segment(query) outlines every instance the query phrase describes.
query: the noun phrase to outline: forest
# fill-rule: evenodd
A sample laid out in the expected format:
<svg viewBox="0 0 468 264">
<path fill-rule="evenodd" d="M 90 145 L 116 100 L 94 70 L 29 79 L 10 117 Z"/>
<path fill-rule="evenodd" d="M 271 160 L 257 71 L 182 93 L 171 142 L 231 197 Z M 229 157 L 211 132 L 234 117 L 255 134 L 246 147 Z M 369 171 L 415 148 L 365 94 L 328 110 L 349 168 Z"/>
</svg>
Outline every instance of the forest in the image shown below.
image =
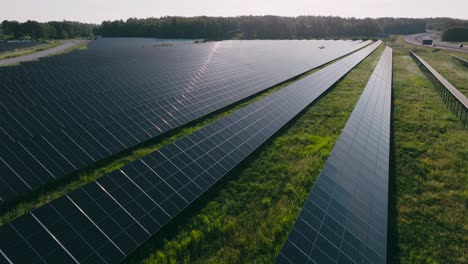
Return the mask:
<svg viewBox="0 0 468 264">
<path fill-rule="evenodd" d="M 192 38 L 217 39 L 298 39 L 319 38 L 368 37 L 374 37 L 380 34 L 411 34 L 423 32 L 428 28 L 443 29 L 452 26 L 459 26 L 468 25 L 468 21 L 446 18 L 413 19 L 409 18 L 379 18 L 375 19 L 369 18 L 362 19 L 325 16 L 300 16 L 296 17 L 262 16 L 216 17 L 168 17 L 140 19 L 132 18 L 127 20 L 105 21 L 99 26 L 95 28 L 95 34 L 107 37 L 145 37 L 168 38 Z"/>
<path fill-rule="evenodd" d="M 453 27 L 448 29 L 447 29 L 442 32 L 442 40 L 447 41 L 468 41 L 468 27 Z"/>
<path fill-rule="evenodd" d="M 235 38 L 248 39 L 279 39 L 341 37 L 375 36 L 380 33 L 405 34 L 423 32 L 426 27 L 426 22 L 422 20 L 410 19 L 395 19 L 391 18 L 373 19 L 368 18 L 364 19 L 332 17 L 303 16 L 297 17 L 262 16 L 242 16 L 238 17 L 193 17 L 189 18 L 183 17 L 170 17 L 139 19 L 132 18 L 125 21 L 105 21 L 95 29 L 96 34 L 109 37 L 121 37 L 125 36 L 136 37 L 182 38 L 229 39 Z"/>
<path fill-rule="evenodd" d="M 1 24 L 2 30 L 4 35 L 17 39 L 18 38 L 29 37 L 33 39 L 64 39 L 89 36 L 97 25 L 68 21 L 54 21 L 42 23 L 36 21 L 30 20 L 22 23 L 17 21 L 12 21 L 4 20 Z"/>
<path fill-rule="evenodd" d="M 92 34 L 107 37 L 137 37 L 170 38 L 205 39 L 211 40 L 232 39 L 294 39 L 327 38 L 374 37 L 384 34 L 411 34 L 423 32 L 427 29 L 441 30 L 456 26 L 468 26 L 468 21 L 448 18 L 431 18 L 423 19 L 401 18 L 366 18 L 362 19 L 327 16 L 301 16 L 295 17 L 263 16 L 214 17 L 201 16 L 197 17 L 167 17 L 138 19 L 130 18 L 126 20 L 104 21 L 98 25 L 67 21 L 58 22 L 54 21 L 42 23 L 30 20 L 23 23 L 16 21 L 2 21 L 3 34 L 12 38 L 29 37 L 36 39 L 44 38 L 53 39 L 62 39 L 80 37 L 86 37 Z"/>
</svg>

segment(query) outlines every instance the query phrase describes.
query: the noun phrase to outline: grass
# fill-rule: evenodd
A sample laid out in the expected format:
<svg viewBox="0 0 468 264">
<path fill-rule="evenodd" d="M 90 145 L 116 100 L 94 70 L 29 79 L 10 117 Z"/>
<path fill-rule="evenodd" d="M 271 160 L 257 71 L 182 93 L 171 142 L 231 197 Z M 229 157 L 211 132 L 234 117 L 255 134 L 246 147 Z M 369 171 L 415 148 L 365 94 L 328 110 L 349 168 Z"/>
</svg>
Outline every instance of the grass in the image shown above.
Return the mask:
<svg viewBox="0 0 468 264">
<path fill-rule="evenodd" d="M 320 99 L 284 128 L 233 171 L 226 176 L 189 208 L 158 234 L 143 245 L 125 261 L 129 263 L 271 263 L 277 255 L 285 240 L 327 158 L 372 72 L 384 47 L 382 46 L 353 70 L 326 95 Z"/>
<path fill-rule="evenodd" d="M 451 56 L 443 55 L 436 55 L 425 53 L 420 53 L 421 57 L 425 60 L 437 71 L 446 79 L 452 84 L 461 92 L 466 96 L 468 96 L 468 72 L 467 68 L 460 63 L 454 60 Z M 468 55 L 464 55 L 465 59 L 468 57 Z"/>
<path fill-rule="evenodd" d="M 58 46 L 63 43 L 61 42 L 63 41 L 54 40 L 50 40 L 43 44 L 32 47 L 21 49 L 17 49 L 13 51 L 5 52 L 0 53 L 0 60 L 18 57 L 24 56 L 52 48 Z"/>
<path fill-rule="evenodd" d="M 215 121 L 216 120 L 228 115 L 237 110 L 274 92 L 303 77 L 317 70 L 315 69 L 293 79 L 252 96 L 191 123 L 148 141 L 133 148 L 99 162 L 90 167 L 64 177 L 45 186 L 37 189 L 9 203 L 5 204 L 0 207 L 0 226 L 26 213 L 66 194 L 117 169 L 158 149 Z M 86 47 L 86 44 L 74 46 L 78 49 L 84 49 L 80 46 Z"/>
<path fill-rule="evenodd" d="M 64 53 L 66 53 L 79 50 L 84 50 L 88 49 L 88 46 L 89 42 L 83 42 L 81 43 L 80 43 L 69 48 L 64 51 Z"/>
<path fill-rule="evenodd" d="M 394 162 L 390 184 L 389 239 L 389 263 L 468 263 L 467 254 L 468 226 L 466 219 L 468 212 L 468 146 L 467 142 L 468 132 L 461 127 L 461 123 L 446 107 L 436 90 L 403 48 L 409 46 L 401 44 L 399 39 L 387 43 L 397 48 L 394 53 L 394 78 L 393 82 L 394 100 L 393 125 Z"/>
<path fill-rule="evenodd" d="M 460 63 L 454 60 L 450 55 L 454 55 L 468 60 L 468 53 L 451 51 L 418 46 L 404 42 L 403 38 L 394 38 L 390 41 L 392 46 L 400 51 L 402 51 L 410 49 L 414 51 L 425 60 L 445 78 L 456 87 L 459 91 L 468 96 L 468 73 L 467 68 Z"/>
<path fill-rule="evenodd" d="M 60 45 L 64 42 L 63 41 L 53 40 L 48 40 L 46 44 L 39 45 L 34 47 L 22 49 L 18 49 L 14 51 L 0 53 L 0 60 L 24 56 L 38 52 L 50 49 Z M 69 48 L 62 52 L 58 52 L 54 53 L 48 55 L 49 57 L 78 50 L 87 50 L 89 42 L 84 42 L 75 45 Z M 4 67 L 17 66 L 21 63 L 17 62 L 8 64 L 0 65 L 0 67 Z"/>
</svg>

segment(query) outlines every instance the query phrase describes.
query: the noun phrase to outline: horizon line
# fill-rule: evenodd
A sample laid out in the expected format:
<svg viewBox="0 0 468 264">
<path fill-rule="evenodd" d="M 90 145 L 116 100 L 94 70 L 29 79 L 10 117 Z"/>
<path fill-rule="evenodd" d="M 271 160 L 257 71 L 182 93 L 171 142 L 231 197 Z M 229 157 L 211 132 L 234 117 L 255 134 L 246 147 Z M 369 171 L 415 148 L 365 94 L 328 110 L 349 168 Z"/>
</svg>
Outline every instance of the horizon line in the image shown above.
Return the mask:
<svg viewBox="0 0 468 264">
<path fill-rule="evenodd" d="M 443 18 L 450 19 L 468 21 L 468 18 L 460 18 L 443 16 L 437 17 L 401 17 L 393 16 L 371 17 L 344 16 L 334 15 L 299 15 L 295 16 L 279 15 L 273 15 L 269 14 L 265 15 L 254 15 L 250 14 L 248 15 L 220 16 L 206 15 L 187 16 L 179 15 L 166 15 L 160 16 L 138 17 L 132 17 L 116 19 L 105 19 L 100 22 L 92 22 L 80 20 L 68 19 L 65 18 L 60 20 L 55 19 L 49 20 L 41 20 L 29 19 L 25 20 L 9 19 L 1 19 L 1 21 L 17 21 L 21 23 L 27 22 L 28 20 L 32 21 L 36 21 L 42 23 L 57 21 L 62 21 L 77 22 L 87 24 L 102 24 L 103 22 L 114 21 L 126 21 L 130 19 L 144 20 L 145 19 L 158 19 L 170 17 L 189 18 L 203 17 L 218 18 L 227 18 L 248 17 L 250 16 L 255 17 L 269 17 L 267 16 L 276 17 L 290 18 L 307 17 L 334 17 L 346 19 L 352 19 L 350 18 L 361 19 L 381 19 L 385 18 L 404 19 L 445 19 Z"/>
</svg>

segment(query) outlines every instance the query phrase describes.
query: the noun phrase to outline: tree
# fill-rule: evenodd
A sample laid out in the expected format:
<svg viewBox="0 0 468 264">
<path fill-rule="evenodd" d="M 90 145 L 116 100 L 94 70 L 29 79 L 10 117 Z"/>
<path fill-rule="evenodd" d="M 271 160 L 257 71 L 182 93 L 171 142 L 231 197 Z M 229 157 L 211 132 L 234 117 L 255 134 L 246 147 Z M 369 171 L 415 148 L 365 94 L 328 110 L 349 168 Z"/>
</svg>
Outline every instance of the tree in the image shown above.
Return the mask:
<svg viewBox="0 0 468 264">
<path fill-rule="evenodd" d="M 169 17 L 138 19 L 132 18 L 125 21 L 120 20 L 114 21 L 105 21 L 99 26 L 94 29 L 94 34 L 112 37 L 146 37 L 169 38 L 192 38 L 227 39 L 240 37 L 247 39 L 274 39 L 344 37 L 375 37 L 378 33 L 403 34 L 408 34 L 424 32 L 426 27 L 426 19 L 385 18 L 373 19 L 369 18 L 363 19 L 334 17 L 312 16 L 287 17 L 273 16 L 250 16 L 228 17 L 211 17 L 202 16 L 198 17 Z"/>
<path fill-rule="evenodd" d="M 43 25 L 40 22 L 28 20 L 27 22 L 23 23 L 20 25 L 21 31 L 23 34 L 29 36 L 34 39 L 42 38 L 46 38 L 46 32 Z"/>
<path fill-rule="evenodd" d="M 15 38 L 29 36 L 34 39 L 43 38 L 66 38 L 85 37 L 92 33 L 95 25 L 76 22 L 66 21 L 59 22 L 55 21 L 43 23 L 31 20 L 21 23 L 17 21 L 8 21 L 6 20 L 2 22 L 3 33 L 6 35 L 11 35 Z"/>
<path fill-rule="evenodd" d="M 21 24 L 17 21 L 10 21 L 4 20 L 2 23 L 2 25 L 3 31 L 5 35 L 11 35 L 15 38 L 17 38 L 22 37 L 21 28 Z"/>
</svg>

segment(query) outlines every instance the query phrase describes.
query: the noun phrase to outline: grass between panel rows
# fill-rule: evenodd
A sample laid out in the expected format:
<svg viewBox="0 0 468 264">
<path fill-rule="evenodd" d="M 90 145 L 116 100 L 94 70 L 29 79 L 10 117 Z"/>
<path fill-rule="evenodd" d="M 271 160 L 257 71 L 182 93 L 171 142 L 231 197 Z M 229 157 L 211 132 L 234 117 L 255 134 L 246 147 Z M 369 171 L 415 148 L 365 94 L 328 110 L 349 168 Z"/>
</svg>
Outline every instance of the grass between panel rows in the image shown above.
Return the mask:
<svg viewBox="0 0 468 264">
<path fill-rule="evenodd" d="M 384 48 L 382 44 L 380 48 L 354 69 L 327 94 L 307 109 L 285 127 L 233 171 L 228 174 L 191 206 L 154 237 L 143 245 L 126 260 L 127 263 L 271 263 L 277 255 L 314 184 L 317 178 L 370 76 Z"/>
<path fill-rule="evenodd" d="M 0 226 L 18 217 L 55 199 L 105 175 L 122 167 L 129 163 L 146 155 L 184 136 L 194 132 L 211 123 L 234 112 L 235 111 L 276 91 L 332 63 L 333 61 L 323 66 L 305 73 L 292 79 L 247 98 L 193 122 L 164 134 L 128 150 L 99 162 L 84 170 L 73 173 L 21 197 L 12 202 L 0 207 Z M 80 49 L 86 49 L 87 42 L 70 48 Z"/>
<path fill-rule="evenodd" d="M 65 50 L 63 53 L 66 53 L 79 50 L 84 50 L 88 49 L 88 44 L 90 43 L 89 41 L 85 41 L 85 42 L 80 43 L 73 46 Z M 55 54 L 50 55 L 53 56 L 57 54 Z M 58 54 L 60 54 L 59 52 Z"/>
<path fill-rule="evenodd" d="M 460 91 L 466 96 L 468 96 L 468 68 L 464 66 L 459 62 L 453 59 L 451 55 L 455 55 L 468 60 L 468 53 L 458 52 L 427 47 L 418 46 L 411 44 L 405 42 L 402 37 L 393 37 L 388 43 L 395 49 L 399 51 L 406 51 L 410 49 L 425 60 L 437 71 Z"/>
<path fill-rule="evenodd" d="M 393 81 L 394 101 L 393 124 L 394 162 L 391 180 L 389 223 L 389 263 L 468 263 L 467 254 L 468 226 L 466 219 L 468 212 L 468 146 L 467 142 L 468 131 L 461 128 L 461 123 L 447 108 L 433 86 L 420 70 L 417 65 L 408 55 L 407 50 L 397 49 L 394 53 L 394 77 Z M 388 45 L 399 47 L 400 43 L 391 40 Z"/>
<path fill-rule="evenodd" d="M 437 71 L 446 79 L 453 85 L 462 93 L 466 96 L 468 96 L 468 67 L 464 66 L 459 62 L 455 61 L 450 55 L 437 54 L 427 53 L 420 53 L 421 57 L 425 60 Z"/>
</svg>

